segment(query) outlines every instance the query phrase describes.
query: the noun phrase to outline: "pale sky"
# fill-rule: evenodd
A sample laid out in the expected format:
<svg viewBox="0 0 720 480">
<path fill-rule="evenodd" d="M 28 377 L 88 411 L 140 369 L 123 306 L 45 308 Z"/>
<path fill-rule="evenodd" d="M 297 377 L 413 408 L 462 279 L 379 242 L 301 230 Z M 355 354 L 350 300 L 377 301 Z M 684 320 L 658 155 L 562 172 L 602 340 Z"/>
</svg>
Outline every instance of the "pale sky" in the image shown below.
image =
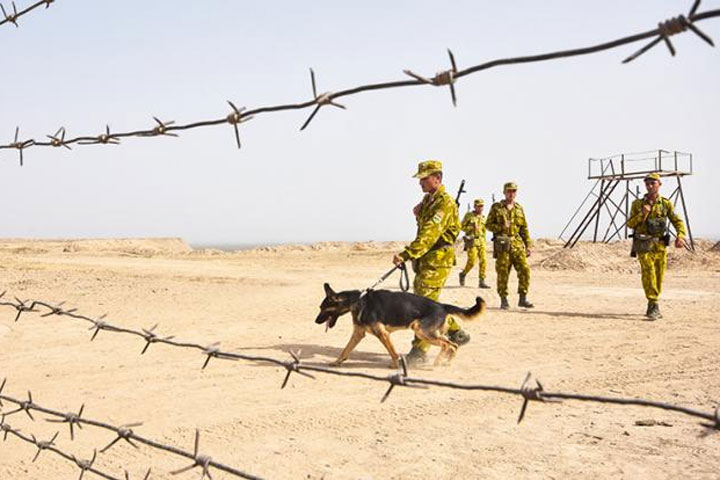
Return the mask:
<svg viewBox="0 0 720 480">
<path fill-rule="evenodd" d="M 16 151 L 0 150 L 1 200 L 0 237 L 139 237 L 180 236 L 192 244 L 306 242 L 326 240 L 404 240 L 415 235 L 411 208 L 422 196 L 416 180 L 411 178 L 419 161 L 436 158 L 444 162 L 446 183 L 453 192 L 464 177 L 469 193 L 462 202 L 499 195 L 505 180 L 519 183 L 518 201 L 525 207 L 533 237 L 556 237 L 591 187 L 587 174 L 587 158 L 662 148 L 694 153 L 695 174 L 684 181 L 693 231 L 697 237 L 720 238 L 719 204 L 713 195 L 720 173 L 720 52 L 688 32 L 672 37 L 678 54 L 672 58 L 663 43 L 627 66 L 620 63 L 643 42 L 588 56 L 490 69 L 458 80 L 458 107 L 453 109 L 447 88 L 417 87 L 363 93 L 340 100 L 348 109 L 323 108 L 305 132 L 298 129 L 311 110 L 262 114 L 240 127 L 244 149 L 237 151 L 230 125 L 181 132 L 180 138 L 127 139 L 119 146 L 76 146 L 72 149 L 30 148 L 25 153 L 25 167 L 19 168 Z M 458 1 L 454 2 L 400 1 L 139 1 L 57 0 L 48 10 L 38 9 L 19 20 L 20 28 L 0 26 L 3 61 L 0 95 L 0 144 L 11 141 L 17 124 L 23 138 L 43 139 L 63 125 L 71 136 L 102 133 L 107 122 L 117 132 L 153 127 L 152 116 L 181 123 L 221 118 L 227 114 L 226 99 L 248 108 L 310 100 L 309 67 L 315 70 L 320 91 L 340 90 L 364 84 L 405 79 L 403 68 L 429 76 L 448 66 L 446 48 L 452 48 L 460 69 L 494 59 L 588 46 L 655 28 L 658 22 L 688 11 L 693 1 Z M 697 26 L 720 43 L 720 18 L 701 21 Z M 720 1 L 703 1 L 700 11 L 720 8 Z M 19 9 L 32 2 L 17 0 Z"/>
</svg>

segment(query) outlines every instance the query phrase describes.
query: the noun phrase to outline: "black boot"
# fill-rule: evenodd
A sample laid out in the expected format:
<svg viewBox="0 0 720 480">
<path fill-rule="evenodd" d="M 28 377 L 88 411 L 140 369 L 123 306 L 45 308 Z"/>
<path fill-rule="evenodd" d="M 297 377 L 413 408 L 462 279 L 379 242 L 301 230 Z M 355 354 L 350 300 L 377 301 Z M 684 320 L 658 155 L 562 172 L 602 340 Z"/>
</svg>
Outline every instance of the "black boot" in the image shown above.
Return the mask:
<svg viewBox="0 0 720 480">
<path fill-rule="evenodd" d="M 518 305 L 518 306 L 526 308 L 534 308 L 534 305 L 527 300 L 527 298 L 526 294 L 520 294 Z"/>
<path fill-rule="evenodd" d="M 501 303 L 500 308 L 504 310 L 508 310 L 509 308 L 509 304 L 507 298 L 508 297 L 501 297 Z"/>
<path fill-rule="evenodd" d="M 659 308 L 659 304 L 656 302 L 651 302 L 648 306 L 648 311 L 646 314 L 649 320 L 653 321 L 662 318 L 662 314 L 660 312 Z"/>
<path fill-rule="evenodd" d="M 480 278 L 479 281 L 479 288 L 486 289 L 492 288 L 491 287 L 491 286 L 485 283 L 485 279 L 484 278 Z"/>
<path fill-rule="evenodd" d="M 416 346 L 413 345 L 409 353 L 405 357 L 406 362 L 410 366 L 415 366 L 422 365 L 428 362 L 428 358 L 427 353 L 422 350 Z"/>
<path fill-rule="evenodd" d="M 465 286 L 465 280 L 466 274 L 461 272 L 459 274 L 459 282 L 460 286 Z"/>
<path fill-rule="evenodd" d="M 467 344 L 470 340 L 470 335 L 460 328 L 459 330 L 449 331 L 447 332 L 447 336 L 450 341 L 459 346 Z"/>
</svg>

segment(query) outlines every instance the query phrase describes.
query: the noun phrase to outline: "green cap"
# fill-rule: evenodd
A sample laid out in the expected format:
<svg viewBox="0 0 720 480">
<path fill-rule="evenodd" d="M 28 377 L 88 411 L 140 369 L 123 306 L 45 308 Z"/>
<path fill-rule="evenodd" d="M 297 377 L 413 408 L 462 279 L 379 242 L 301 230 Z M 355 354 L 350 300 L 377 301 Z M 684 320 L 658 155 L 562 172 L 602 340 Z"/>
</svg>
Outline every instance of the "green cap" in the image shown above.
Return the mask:
<svg viewBox="0 0 720 480">
<path fill-rule="evenodd" d="M 660 175 L 657 173 L 650 173 L 644 177 L 644 181 L 651 180 L 653 180 L 660 181 L 661 179 Z"/>
<path fill-rule="evenodd" d="M 435 173 L 442 172 L 442 162 L 437 160 L 429 160 L 418 163 L 418 172 L 412 177 L 421 179 Z"/>
<path fill-rule="evenodd" d="M 474 202 L 474 206 L 483 206 L 484 204 L 484 203 L 483 199 L 475 199 Z"/>
<path fill-rule="evenodd" d="M 518 188 L 516 183 L 512 182 L 508 182 L 504 184 L 503 191 L 510 190 L 517 190 Z"/>
</svg>

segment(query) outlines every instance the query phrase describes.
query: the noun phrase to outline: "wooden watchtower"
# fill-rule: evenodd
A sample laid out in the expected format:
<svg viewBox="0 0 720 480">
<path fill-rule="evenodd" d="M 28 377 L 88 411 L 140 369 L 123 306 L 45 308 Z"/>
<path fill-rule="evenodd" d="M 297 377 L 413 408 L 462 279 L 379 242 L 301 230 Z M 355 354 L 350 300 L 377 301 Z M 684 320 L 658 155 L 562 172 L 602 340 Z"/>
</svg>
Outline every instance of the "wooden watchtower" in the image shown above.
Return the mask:
<svg viewBox="0 0 720 480">
<path fill-rule="evenodd" d="M 565 241 L 564 248 L 572 248 L 586 233 L 595 242 L 608 243 L 616 239 L 628 238 L 629 234 L 626 223 L 629 216 L 632 200 L 642 197 L 645 192 L 643 180 L 647 174 L 657 173 L 662 177 L 665 188 L 662 194 L 671 200 L 677 209 L 680 204 L 688 232 L 690 248 L 695 249 L 681 178 L 693 174 L 693 154 L 674 151 L 658 150 L 654 151 L 620 154 L 605 158 L 588 158 L 588 179 L 595 182 L 590 191 L 570 219 L 558 238 Z M 667 188 L 676 182 L 676 186 L 668 197 Z M 573 232 L 566 240 L 562 237 L 569 231 Z M 677 235 L 671 224 L 670 231 L 671 235 Z"/>
</svg>

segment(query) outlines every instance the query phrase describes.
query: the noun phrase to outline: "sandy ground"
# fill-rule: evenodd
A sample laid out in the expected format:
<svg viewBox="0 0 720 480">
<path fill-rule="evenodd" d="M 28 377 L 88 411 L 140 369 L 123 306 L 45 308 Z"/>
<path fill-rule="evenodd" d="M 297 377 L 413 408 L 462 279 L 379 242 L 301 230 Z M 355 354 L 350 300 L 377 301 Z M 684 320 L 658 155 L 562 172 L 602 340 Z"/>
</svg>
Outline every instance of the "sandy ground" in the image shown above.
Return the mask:
<svg viewBox="0 0 720 480">
<path fill-rule="evenodd" d="M 516 423 L 522 399 L 509 395 L 442 389 L 396 389 L 385 404 L 378 402 L 387 386 L 375 382 L 321 375 L 315 380 L 293 375 L 286 390 L 279 390 L 285 371 L 262 364 L 213 360 L 204 371 L 202 354 L 155 344 L 141 357 L 141 339 L 102 331 L 93 343 L 85 323 L 69 318 L 27 314 L 14 324 L 14 310 L 0 307 L 0 377 L 8 377 L 4 394 L 23 399 L 30 389 L 36 404 L 63 411 L 75 411 L 84 403 L 84 417 L 115 423 L 143 422 L 137 433 L 191 451 L 195 428 L 201 429 L 201 451 L 222 462 L 266 478 L 378 479 L 383 478 L 610 478 L 720 478 L 720 433 L 706 436 L 695 418 L 653 409 L 574 402 L 530 405 L 525 421 Z M 478 293 L 486 297 L 491 307 L 483 319 L 465 325 L 472 338 L 450 366 L 415 369 L 414 376 L 518 387 L 529 370 L 544 383 L 546 390 L 655 399 L 711 411 L 720 401 L 720 337 L 717 309 L 720 304 L 720 252 L 711 251 L 712 242 L 700 243 L 700 254 L 672 251 L 662 306 L 665 318 L 653 323 L 642 321 L 645 304 L 635 260 L 628 257 L 628 245 L 581 245 L 567 252 L 556 242 L 540 241 L 532 259 L 532 310 L 499 311 L 496 292 L 458 286 L 456 268 L 441 300 L 469 307 Z M 58 302 L 64 300 L 89 316 L 109 313 L 108 322 L 132 328 L 147 328 L 159 322 L 158 333 L 203 344 L 221 341 L 221 348 L 287 359 L 287 351 L 301 349 L 303 362 L 322 365 L 336 358 L 352 332 L 349 315 L 327 333 L 314 323 L 326 280 L 337 289 L 365 288 L 389 268 L 391 255 L 401 244 L 327 244 L 267 248 L 245 252 L 192 251 L 181 240 L 166 240 L 52 241 L 0 240 L 0 289 L 12 296 Z M 184 458 L 122 442 L 99 456 L 95 466 L 120 478 L 125 468 L 137 479 L 151 466 L 154 478 L 200 478 L 199 470 L 173 477 L 168 472 L 188 464 Z M 0 445 L 0 479 L 78 478 L 78 468 L 47 451 L 31 463 L 36 448 L 11 437 Z M 12 426 L 47 440 L 59 429 L 57 446 L 84 459 L 113 439 L 112 433 L 85 426 L 71 443 L 67 427 L 18 414 L 8 418 Z M 346 370 L 388 374 L 388 358 L 378 340 L 367 336 L 345 365 Z M 402 352 L 409 348 L 410 332 L 394 332 L 393 341 Z M 655 420 L 657 426 L 637 426 L 638 420 Z M 383 285 L 397 290 L 397 276 Z M 232 478 L 215 470 L 214 479 Z M 494 284 L 493 262 L 488 279 Z"/>
</svg>

